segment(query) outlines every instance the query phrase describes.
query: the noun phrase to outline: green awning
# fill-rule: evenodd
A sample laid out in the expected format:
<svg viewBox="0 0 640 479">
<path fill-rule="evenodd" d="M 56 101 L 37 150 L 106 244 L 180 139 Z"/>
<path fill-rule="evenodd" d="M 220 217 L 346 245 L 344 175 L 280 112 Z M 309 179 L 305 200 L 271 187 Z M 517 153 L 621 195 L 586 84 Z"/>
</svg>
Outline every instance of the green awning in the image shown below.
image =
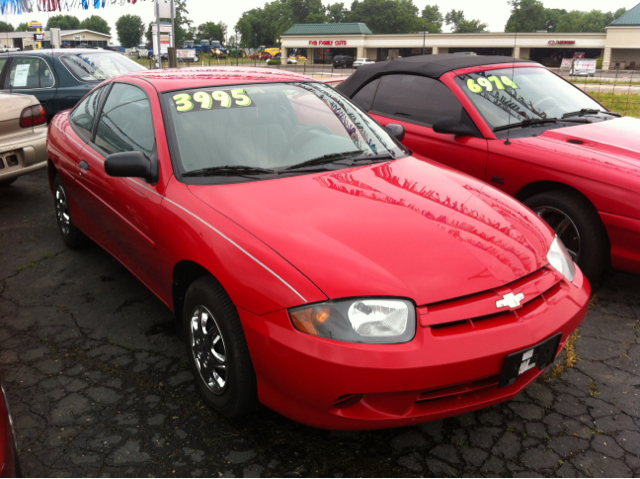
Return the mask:
<svg viewBox="0 0 640 479">
<path fill-rule="evenodd" d="M 294 25 L 282 34 L 282 36 L 293 35 L 315 36 L 328 35 L 368 35 L 373 34 L 364 23 L 328 23 L 326 24 L 298 24 Z"/>
</svg>

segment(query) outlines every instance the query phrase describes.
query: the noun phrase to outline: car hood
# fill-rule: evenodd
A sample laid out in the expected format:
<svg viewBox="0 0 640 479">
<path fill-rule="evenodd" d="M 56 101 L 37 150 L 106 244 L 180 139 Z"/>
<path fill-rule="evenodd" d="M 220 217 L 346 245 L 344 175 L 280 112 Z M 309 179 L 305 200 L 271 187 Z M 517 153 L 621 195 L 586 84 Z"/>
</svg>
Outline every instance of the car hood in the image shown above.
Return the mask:
<svg viewBox="0 0 640 479">
<path fill-rule="evenodd" d="M 330 298 L 372 295 L 410 297 L 420 305 L 462 296 L 494 288 L 515 280 L 547 264 L 546 253 L 553 237 L 549 228 L 532 212 L 501 192 L 468 176 L 410 157 L 399 160 L 332 172 L 220 186 L 190 185 L 189 189 L 194 195 L 262 240 L 303 273 Z"/>
<path fill-rule="evenodd" d="M 640 120 L 633 118 L 626 117 L 605 121 L 557 129 L 548 130 L 532 140 L 543 143 L 546 149 L 560 150 L 560 152 L 580 157 L 581 161 L 589 163 L 596 168 L 583 170 L 577 173 L 584 175 L 591 171 L 597 180 L 636 191 L 640 175 Z"/>
</svg>

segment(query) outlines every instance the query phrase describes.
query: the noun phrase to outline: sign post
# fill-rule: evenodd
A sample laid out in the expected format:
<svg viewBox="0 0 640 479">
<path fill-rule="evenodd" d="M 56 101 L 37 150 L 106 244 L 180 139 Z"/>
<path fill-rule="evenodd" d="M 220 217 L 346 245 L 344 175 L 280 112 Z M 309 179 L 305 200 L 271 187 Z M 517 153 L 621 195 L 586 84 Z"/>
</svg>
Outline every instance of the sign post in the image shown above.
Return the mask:
<svg viewBox="0 0 640 479">
<path fill-rule="evenodd" d="M 175 8 L 174 0 L 156 0 L 156 22 L 152 27 L 152 35 L 154 42 L 154 54 L 156 58 L 158 68 L 162 68 L 162 54 L 168 54 L 169 47 L 175 47 L 174 42 L 174 30 Z M 161 22 L 160 19 L 170 19 L 170 22 Z"/>
<path fill-rule="evenodd" d="M 34 35 L 34 39 L 37 43 L 37 49 L 41 49 L 42 47 L 42 43 L 41 43 L 44 39 L 44 33 L 41 33 L 41 29 L 43 28 L 43 24 L 40 22 L 29 22 L 28 24 L 28 28 L 32 29 L 36 29 L 36 33 Z"/>
</svg>

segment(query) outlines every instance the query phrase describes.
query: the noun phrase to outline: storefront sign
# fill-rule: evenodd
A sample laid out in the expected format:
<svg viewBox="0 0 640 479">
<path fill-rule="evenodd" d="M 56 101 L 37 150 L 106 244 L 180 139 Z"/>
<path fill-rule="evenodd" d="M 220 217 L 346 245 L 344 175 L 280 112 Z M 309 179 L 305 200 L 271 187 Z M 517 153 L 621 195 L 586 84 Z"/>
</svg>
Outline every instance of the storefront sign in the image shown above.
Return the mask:
<svg viewBox="0 0 640 479">
<path fill-rule="evenodd" d="M 346 46 L 348 41 L 344 40 L 310 40 L 309 43 L 310 46 L 323 46 L 327 47 L 336 46 Z"/>
<path fill-rule="evenodd" d="M 570 44 L 572 45 L 576 43 L 576 41 L 574 40 L 550 40 L 549 39 L 548 44 L 552 45 L 563 44 Z"/>
</svg>

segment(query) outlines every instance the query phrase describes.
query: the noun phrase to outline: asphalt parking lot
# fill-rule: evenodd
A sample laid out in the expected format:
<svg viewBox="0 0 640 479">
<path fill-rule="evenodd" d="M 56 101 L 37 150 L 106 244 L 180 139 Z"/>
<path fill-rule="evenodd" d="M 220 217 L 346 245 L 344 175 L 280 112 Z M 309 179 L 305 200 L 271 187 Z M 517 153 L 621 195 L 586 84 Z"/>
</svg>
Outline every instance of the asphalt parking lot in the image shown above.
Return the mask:
<svg viewBox="0 0 640 479">
<path fill-rule="evenodd" d="M 619 273 L 611 274 L 600 289 L 574 343 L 575 353 L 561 355 L 548 379 L 540 379 L 512 401 L 467 415 L 418 426 L 391 430 L 360 432 L 330 432 L 302 426 L 266 409 L 237 421 L 224 420 L 205 406 L 196 391 L 183 344 L 176 337 L 170 311 L 121 265 L 94 244 L 79 252 L 67 250 L 59 237 L 45 171 L 19 179 L 12 187 L 0 189 L 0 376 L 5 386 L 15 422 L 22 469 L 25 476 L 212 476 L 216 477 L 319 476 L 468 476 L 627 477 L 640 476 L 640 277 Z"/>
</svg>

